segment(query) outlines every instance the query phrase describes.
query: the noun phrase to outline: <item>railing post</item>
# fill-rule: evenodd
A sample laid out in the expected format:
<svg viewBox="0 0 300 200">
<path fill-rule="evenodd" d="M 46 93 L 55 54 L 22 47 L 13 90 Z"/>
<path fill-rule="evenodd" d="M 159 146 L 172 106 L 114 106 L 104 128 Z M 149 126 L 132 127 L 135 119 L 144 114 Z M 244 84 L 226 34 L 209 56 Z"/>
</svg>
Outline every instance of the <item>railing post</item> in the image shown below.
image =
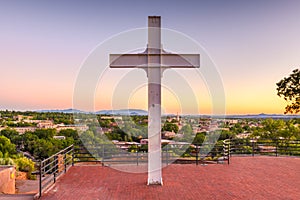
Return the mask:
<svg viewBox="0 0 300 200">
<path fill-rule="evenodd" d="M 72 154 L 72 166 L 74 166 L 74 160 L 75 152 L 74 145 L 72 145 L 72 152 L 71 150 Z"/>
<path fill-rule="evenodd" d="M 42 176 L 45 176 L 46 172 L 46 167 L 43 167 L 42 170 Z M 46 165 L 50 162 L 48 161 L 50 160 L 46 161 Z M 44 163 L 44 162 L 43 161 L 43 163 Z M 48 167 L 49 167 L 49 166 L 48 165 Z"/>
<path fill-rule="evenodd" d="M 228 142 L 228 145 L 227 149 L 228 147 L 227 152 L 228 150 L 227 155 L 227 162 L 229 166 L 230 163 L 230 156 L 231 150 L 230 149 L 231 145 L 231 141 L 230 138 Z"/>
<path fill-rule="evenodd" d="M 227 158 L 227 163 L 229 166 L 230 162 L 230 150 L 231 152 L 230 147 L 231 142 L 230 138 L 223 141 L 223 152 L 224 152 L 223 156 Z"/>
<path fill-rule="evenodd" d="M 54 177 L 53 182 L 56 183 L 56 175 L 55 171 L 53 175 Z"/>
<path fill-rule="evenodd" d="M 233 153 L 231 153 L 231 146 L 233 145 L 231 145 L 232 143 L 231 142 L 233 141 L 229 140 L 229 151 L 230 149 L 229 156 L 231 157 Z M 236 147 L 236 143 L 234 141 L 234 146 L 233 150 L 235 151 L 232 151 L 233 152 L 235 152 Z"/>
<path fill-rule="evenodd" d="M 139 165 L 139 161 L 138 148 L 136 148 L 136 155 L 137 163 L 137 167 Z"/>
<path fill-rule="evenodd" d="M 66 157 L 67 159 L 66 152 L 64 152 L 64 160 L 63 158 L 64 164 L 64 173 L 66 173 L 67 169 L 67 164 L 66 161 L 67 161 Z"/>
<path fill-rule="evenodd" d="M 275 147 L 276 158 L 278 155 L 278 140 L 276 138 L 276 149 Z"/>
<path fill-rule="evenodd" d="M 42 162 L 40 159 L 39 166 L 39 199 L 42 195 Z"/>
<path fill-rule="evenodd" d="M 166 145 L 166 164 L 168 167 L 168 145 Z"/>
<path fill-rule="evenodd" d="M 102 162 L 101 160 L 102 166 L 104 166 L 104 160 L 105 148 L 105 144 L 102 144 Z"/>
<path fill-rule="evenodd" d="M 287 140 L 286 139 L 287 145 L 286 144 L 288 151 L 288 155 L 291 156 L 291 153 L 290 142 L 291 141 Z"/>
<path fill-rule="evenodd" d="M 54 158 L 54 163 L 53 161 L 54 165 L 54 174 L 53 172 L 54 180 L 54 184 L 56 181 L 56 173 L 58 165 L 57 155 L 55 155 Z"/>
<path fill-rule="evenodd" d="M 285 151 L 286 155 L 289 155 L 289 148 L 288 141 L 286 139 Z"/>
<path fill-rule="evenodd" d="M 199 154 L 198 144 L 196 144 L 196 165 L 198 165 L 198 152 Z"/>
<path fill-rule="evenodd" d="M 252 155 L 254 158 L 254 141 L 255 140 L 251 139 L 252 143 Z"/>
</svg>

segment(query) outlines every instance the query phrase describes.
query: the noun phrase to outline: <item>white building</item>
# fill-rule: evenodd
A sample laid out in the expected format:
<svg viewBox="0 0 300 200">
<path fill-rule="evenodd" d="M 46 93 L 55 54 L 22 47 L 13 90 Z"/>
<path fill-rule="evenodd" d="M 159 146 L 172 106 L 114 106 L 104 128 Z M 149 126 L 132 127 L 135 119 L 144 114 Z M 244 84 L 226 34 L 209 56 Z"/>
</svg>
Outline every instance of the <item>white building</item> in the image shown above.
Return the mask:
<svg viewBox="0 0 300 200">
<path fill-rule="evenodd" d="M 24 134 L 26 132 L 33 132 L 38 128 L 34 127 L 15 127 L 11 129 L 17 130 L 16 131 L 20 134 Z"/>
<path fill-rule="evenodd" d="M 90 128 L 86 125 L 69 125 L 59 124 L 61 125 L 57 125 L 56 129 L 58 132 L 62 130 L 73 129 L 71 130 L 86 131 Z"/>
</svg>

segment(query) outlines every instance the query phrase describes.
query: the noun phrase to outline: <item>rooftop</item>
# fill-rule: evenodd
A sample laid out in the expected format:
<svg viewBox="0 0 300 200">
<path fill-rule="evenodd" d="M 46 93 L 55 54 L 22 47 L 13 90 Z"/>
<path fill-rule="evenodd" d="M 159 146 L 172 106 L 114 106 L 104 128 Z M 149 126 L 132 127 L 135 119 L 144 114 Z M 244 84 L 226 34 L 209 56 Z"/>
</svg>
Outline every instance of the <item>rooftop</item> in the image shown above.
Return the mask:
<svg viewBox="0 0 300 200">
<path fill-rule="evenodd" d="M 173 164 L 163 168 L 163 186 L 147 186 L 147 173 L 127 173 L 110 168 L 97 165 L 82 166 L 78 165 L 70 168 L 70 170 L 58 180 L 54 186 L 44 193 L 41 199 L 45 200 L 60 199 L 131 199 L 198 199 L 292 199 L 300 199 L 300 158 L 288 157 L 274 157 L 259 156 L 255 157 L 232 157 L 230 165 L 224 164 L 197 165 L 193 164 Z"/>
</svg>

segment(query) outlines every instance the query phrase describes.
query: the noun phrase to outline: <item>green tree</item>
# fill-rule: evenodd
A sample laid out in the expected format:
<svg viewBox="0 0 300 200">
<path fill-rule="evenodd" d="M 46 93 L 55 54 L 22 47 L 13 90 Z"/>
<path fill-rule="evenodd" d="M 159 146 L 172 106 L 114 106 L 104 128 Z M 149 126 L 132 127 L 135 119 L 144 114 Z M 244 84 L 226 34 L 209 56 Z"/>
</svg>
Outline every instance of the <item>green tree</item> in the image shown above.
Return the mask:
<svg viewBox="0 0 300 200">
<path fill-rule="evenodd" d="M 18 132 L 16 130 L 8 128 L 1 130 L 0 136 L 1 135 L 2 135 L 8 138 L 9 140 L 10 138 L 10 141 L 16 145 L 20 145 L 22 141 L 22 136 L 20 136 Z"/>
<path fill-rule="evenodd" d="M 178 129 L 178 125 L 173 123 L 167 122 L 165 123 L 164 124 L 162 128 L 163 131 L 168 131 L 172 132 L 172 131 L 176 133 L 177 133 L 179 128 Z"/>
<path fill-rule="evenodd" d="M 187 142 L 192 142 L 193 138 L 193 130 L 191 125 L 190 124 L 186 124 L 188 125 L 183 126 L 179 132 L 183 134 L 183 136 L 180 140 L 180 141 Z"/>
<path fill-rule="evenodd" d="M 107 119 L 101 119 L 101 117 L 98 118 L 98 119 L 100 127 L 105 128 L 109 128 L 111 123 L 111 121 Z"/>
<path fill-rule="evenodd" d="M 58 135 L 61 135 L 66 137 L 70 137 L 74 139 L 74 140 L 78 140 L 79 138 L 78 131 L 76 130 L 71 129 L 67 129 L 65 130 L 61 130 Z"/>
<path fill-rule="evenodd" d="M 56 136 L 56 130 L 54 129 L 38 129 L 33 133 L 36 135 L 41 139 L 52 139 L 55 134 Z"/>
<path fill-rule="evenodd" d="M 11 143 L 11 142 L 8 138 L 4 136 L 0 136 L 0 157 L 10 157 L 16 155 L 16 149 L 15 145 Z"/>
<path fill-rule="evenodd" d="M 280 137 L 282 132 L 283 132 L 285 124 L 283 120 L 279 120 L 267 119 L 262 122 L 263 127 L 263 131 L 261 136 L 265 138 L 269 138 L 273 139 L 278 138 Z"/>
<path fill-rule="evenodd" d="M 197 133 L 193 141 L 193 144 L 202 144 L 205 138 L 206 134 L 206 132 L 200 132 L 202 133 Z"/>
<path fill-rule="evenodd" d="M 22 135 L 22 138 L 24 146 L 24 151 L 29 151 L 32 155 L 34 148 L 34 144 L 35 142 L 38 138 L 39 137 L 35 135 L 31 132 L 26 132 L 26 133 Z"/>
<path fill-rule="evenodd" d="M 293 120 L 289 120 L 285 122 L 285 127 L 283 131 L 282 131 L 280 136 L 285 138 L 286 139 L 291 140 L 289 139 L 295 138 L 293 139 L 299 138 L 300 134 L 300 131 L 298 127 L 296 126 L 295 125 L 295 121 Z"/>
<path fill-rule="evenodd" d="M 293 73 L 288 76 L 289 77 L 285 77 L 277 83 L 276 82 L 277 88 L 277 94 L 279 97 L 283 97 L 286 102 L 287 100 L 288 105 L 285 108 L 285 114 L 289 113 L 293 114 L 294 113 L 298 113 L 300 110 L 300 70 L 298 69 L 296 69 L 291 72 Z"/>
<path fill-rule="evenodd" d="M 181 130 L 179 131 L 182 132 L 184 134 L 192 134 L 193 132 L 192 126 L 190 124 L 186 124 L 188 125 L 183 126 Z"/>
<path fill-rule="evenodd" d="M 38 158 L 39 159 L 43 159 L 47 158 L 55 153 L 54 147 L 52 143 L 51 142 L 44 139 L 39 139 L 35 141 L 33 147 L 33 153 L 34 157 Z"/>
<path fill-rule="evenodd" d="M 233 133 L 239 134 L 244 132 L 244 130 L 241 124 L 240 123 L 236 123 L 236 124 L 233 125 L 235 126 L 230 127 L 230 131 L 235 132 Z"/>
<path fill-rule="evenodd" d="M 237 135 L 233 132 L 224 130 L 225 131 L 221 131 L 220 134 L 218 141 L 219 140 L 223 140 L 231 138 L 233 138 Z"/>
</svg>

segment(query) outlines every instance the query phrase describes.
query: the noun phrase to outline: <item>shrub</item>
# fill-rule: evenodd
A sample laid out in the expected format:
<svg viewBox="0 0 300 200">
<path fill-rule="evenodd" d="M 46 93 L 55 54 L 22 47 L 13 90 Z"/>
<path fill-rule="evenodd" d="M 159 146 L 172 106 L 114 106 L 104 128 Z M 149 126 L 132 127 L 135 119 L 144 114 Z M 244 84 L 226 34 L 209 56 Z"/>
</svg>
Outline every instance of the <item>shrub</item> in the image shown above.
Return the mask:
<svg viewBox="0 0 300 200">
<path fill-rule="evenodd" d="M 34 170 L 34 162 L 31 160 L 25 157 L 21 157 L 16 159 L 15 158 L 15 162 L 17 166 L 17 170 L 24 172 L 27 172 L 27 178 L 29 179 L 33 179 L 37 178 L 35 176 L 31 174 Z"/>
<path fill-rule="evenodd" d="M 15 165 L 15 161 L 14 163 L 13 159 L 9 158 L 0 158 L 0 165 Z"/>
<path fill-rule="evenodd" d="M 207 157 L 205 157 L 204 160 L 209 161 L 213 161 L 213 158 L 209 156 Z"/>
</svg>

